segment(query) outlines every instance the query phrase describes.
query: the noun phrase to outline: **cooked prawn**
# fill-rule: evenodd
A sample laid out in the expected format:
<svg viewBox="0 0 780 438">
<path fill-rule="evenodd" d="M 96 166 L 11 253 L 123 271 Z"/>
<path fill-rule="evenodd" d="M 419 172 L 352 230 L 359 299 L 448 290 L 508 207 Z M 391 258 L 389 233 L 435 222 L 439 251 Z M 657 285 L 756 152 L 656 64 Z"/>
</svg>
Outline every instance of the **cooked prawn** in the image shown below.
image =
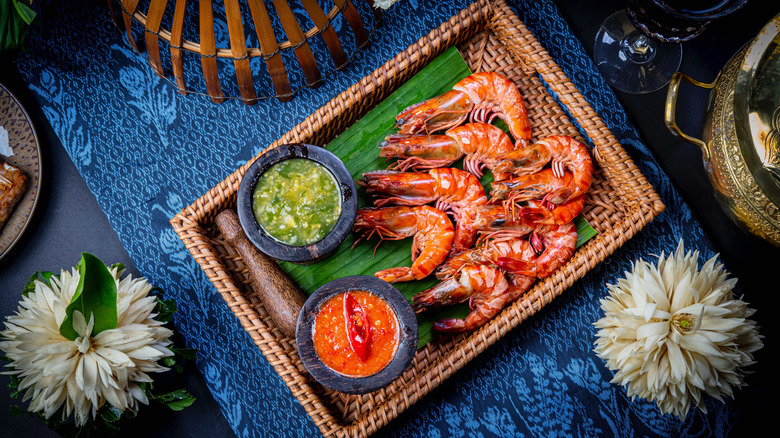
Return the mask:
<svg viewBox="0 0 780 438">
<path fill-rule="evenodd" d="M 397 206 L 377 208 L 367 208 L 358 210 L 356 220 L 353 226 L 353 230 L 369 238 L 375 234 L 382 240 L 397 240 L 413 236 L 412 253 L 413 262 L 410 267 L 397 267 L 386 269 L 376 272 L 375 276 L 391 283 L 404 281 L 417 280 L 427 277 L 436 267 L 444 261 L 452 246 L 454 231 L 453 225 L 447 215 L 443 212 L 430 206 Z"/>
<path fill-rule="evenodd" d="M 538 255 L 525 236 L 516 234 L 512 235 L 498 233 L 480 240 L 476 246 L 452 256 L 439 266 L 436 271 L 436 277 L 441 281 L 455 276 L 460 269 L 467 265 L 474 264 L 481 264 L 503 269 L 502 264 L 502 259 L 511 259 L 525 264 L 525 266 L 520 266 L 516 264 L 510 265 L 515 273 L 527 273 L 534 270 L 531 265 Z"/>
<path fill-rule="evenodd" d="M 543 200 L 548 194 L 571 185 L 574 175 L 570 172 L 564 172 L 562 176 L 556 176 L 552 168 L 546 168 L 537 172 L 516 176 L 500 181 L 495 181 L 491 183 L 491 189 L 490 194 L 494 203 L 498 200 L 516 204 L 531 200 Z M 554 198 L 549 200 L 548 204 L 561 203 L 562 199 Z"/>
<path fill-rule="evenodd" d="M 442 135 L 423 135 L 395 134 L 387 136 L 380 144 L 380 156 L 387 158 L 397 158 L 402 159 L 394 164 L 391 169 L 404 171 L 409 170 L 424 170 L 433 168 L 450 166 L 459 159 L 464 156 L 463 168 L 478 177 L 482 176 L 484 168 L 493 169 L 498 162 L 494 157 L 508 153 L 515 150 L 515 146 L 507 134 L 499 128 L 486 123 L 468 123 L 448 130 Z M 494 171 L 494 180 L 502 180 L 509 176 L 509 173 L 496 175 Z"/>
<path fill-rule="evenodd" d="M 479 72 L 466 77 L 454 85 L 452 89 L 441 95 L 411 106 L 400 113 L 396 118 L 396 126 L 401 134 L 427 134 L 459 125 L 470 115 L 470 120 L 488 123 L 497 117 L 505 121 L 513 137 L 523 145 L 528 143 L 532 136 L 531 126 L 521 93 L 512 81 L 496 72 Z"/>
<path fill-rule="evenodd" d="M 549 276 L 567 262 L 571 257 L 576 249 L 577 237 L 577 232 L 576 227 L 572 222 L 565 224 L 547 226 L 535 231 L 531 237 L 530 242 L 539 255 L 535 261 L 537 278 L 545 278 Z"/>
<path fill-rule="evenodd" d="M 522 273 L 523 275 L 534 276 L 538 278 L 545 278 L 549 276 L 569 260 L 573 254 L 576 247 L 577 237 L 576 226 L 572 223 L 544 226 L 536 230 L 530 235 L 529 242 L 538 255 L 534 261 L 532 269 L 528 271 L 528 264 L 523 261 L 515 261 L 509 258 L 500 260 L 502 269 Z"/>
<path fill-rule="evenodd" d="M 366 173 L 358 184 L 365 187 L 367 194 L 377 197 L 374 201 L 374 205 L 380 207 L 390 204 L 403 205 L 422 205 L 435 202 L 434 207 L 452 216 L 455 221 L 455 231 L 452 251 L 469 246 L 473 243 L 464 231 L 460 229 L 461 225 L 466 223 L 460 217 L 462 209 L 472 205 L 483 205 L 487 203 L 487 196 L 484 189 L 477 178 L 471 173 L 455 168 L 436 168 L 424 173 L 410 172 L 378 171 Z"/>
<path fill-rule="evenodd" d="M 508 272 L 504 274 L 509 284 L 508 295 L 508 303 L 511 303 L 517 300 L 521 297 L 533 286 L 537 279 L 536 277 L 522 274 L 517 274 Z"/>
<path fill-rule="evenodd" d="M 512 235 L 508 236 L 495 235 L 481 241 L 476 247 L 451 257 L 436 270 L 437 279 L 444 280 L 454 277 L 464 266 L 476 264 L 484 265 L 500 269 L 504 274 L 509 284 L 508 292 L 509 296 L 508 302 L 513 302 L 525 293 L 535 283 L 535 261 L 537 254 L 525 236 Z"/>
<path fill-rule="evenodd" d="M 461 211 L 459 233 L 453 246 L 453 252 L 458 252 L 469 249 L 476 241 L 480 234 L 490 234 L 496 232 L 501 232 L 507 235 L 525 236 L 533 232 L 536 227 L 534 223 L 519 216 L 514 216 L 501 205 L 491 204 L 469 206 Z"/>
<path fill-rule="evenodd" d="M 509 214 L 513 217 L 539 225 L 556 225 L 565 224 L 574 220 L 582 211 L 584 207 L 586 195 L 581 195 L 557 206 L 553 204 L 552 210 L 549 205 L 537 200 L 531 200 L 519 205 L 514 203 L 509 205 L 505 204 L 505 208 L 509 208 Z"/>
<path fill-rule="evenodd" d="M 417 313 L 444 305 L 455 304 L 469 300 L 470 313 L 463 319 L 454 318 L 444 319 L 434 322 L 433 329 L 439 332 L 458 332 L 475 330 L 500 312 L 505 306 L 509 299 L 509 283 L 501 271 L 495 268 L 484 265 L 467 265 L 460 269 L 458 279 L 452 278 L 441 283 L 412 297 L 412 306 Z"/>
<path fill-rule="evenodd" d="M 378 207 L 389 205 L 422 205 L 435 202 L 434 207 L 445 212 L 453 212 L 455 216 L 463 208 L 469 205 L 481 205 L 487 203 L 487 195 L 479 180 L 471 173 L 455 168 L 436 168 L 425 172 L 410 172 L 376 171 L 365 173 L 357 183 L 361 186 L 366 187 L 366 193 L 370 196 L 376 197 L 373 204 Z"/>
<path fill-rule="evenodd" d="M 559 178 L 563 178 L 565 169 L 573 173 L 572 181 L 569 185 L 553 190 L 544 196 L 543 201 L 558 204 L 563 203 L 587 192 L 592 182 L 593 165 L 589 152 L 583 144 L 571 137 L 563 135 L 554 135 L 545 138 L 530 146 L 505 153 L 498 157 L 499 162 L 495 164 L 493 169 L 494 173 L 510 173 L 514 175 L 525 175 L 539 172 L 547 163 L 551 163 L 552 173 Z"/>
</svg>

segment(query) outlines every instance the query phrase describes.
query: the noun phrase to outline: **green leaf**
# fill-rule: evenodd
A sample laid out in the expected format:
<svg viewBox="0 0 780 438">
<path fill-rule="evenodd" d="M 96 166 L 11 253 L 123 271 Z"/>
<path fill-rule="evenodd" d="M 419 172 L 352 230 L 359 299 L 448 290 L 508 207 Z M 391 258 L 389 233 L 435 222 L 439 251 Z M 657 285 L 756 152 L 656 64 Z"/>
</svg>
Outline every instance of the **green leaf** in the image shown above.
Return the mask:
<svg viewBox="0 0 780 438">
<path fill-rule="evenodd" d="M 51 278 L 55 276 L 52 272 L 48 271 L 44 271 L 40 272 L 36 271 L 30 278 L 30 280 L 26 283 L 22 293 L 23 296 L 27 296 L 30 292 L 34 292 L 35 288 L 35 281 L 38 280 L 43 282 L 48 285 L 50 285 Z"/>
<path fill-rule="evenodd" d="M 576 227 L 578 235 L 578 239 L 576 244 L 576 248 L 578 248 L 592 238 L 596 236 L 599 233 L 594 229 L 591 226 L 585 219 L 581 214 L 574 219 L 574 223 Z"/>
<path fill-rule="evenodd" d="M 325 147 L 339 157 L 346 165 L 355 180 L 361 178 L 363 173 L 387 168 L 387 161 L 379 156 L 378 145 L 386 136 L 395 132 L 395 116 L 410 105 L 423 101 L 451 89 L 455 83 L 472 73 L 457 49 L 453 47 L 444 52 Z M 356 236 L 352 232 L 331 257 L 312 265 L 299 265 L 287 262 L 280 262 L 281 266 L 301 288 L 305 293 L 310 294 L 329 281 L 349 275 L 369 275 L 386 268 L 411 265 L 411 238 L 395 241 L 384 241 L 377 247 L 377 239 L 363 240 L 356 244 Z M 468 304 L 462 304 L 418 315 L 418 340 L 420 348 L 435 337 L 432 328 L 433 321 L 446 317 L 463 318 L 469 313 Z M 421 280 L 393 284 L 409 300 L 415 294 L 431 287 L 439 282 L 434 276 Z M 582 239 L 587 240 L 594 232 L 583 218 L 578 218 L 577 224 L 584 232 Z M 366 206 L 367 200 L 364 188 L 358 187 L 359 207 Z M 487 171 L 480 182 L 489 191 L 493 176 Z M 507 132 L 508 126 L 498 119 L 494 124 Z M 462 163 L 457 163 L 456 167 L 462 167 Z"/>
<path fill-rule="evenodd" d="M 171 299 L 163 300 L 158 297 L 155 312 L 157 315 L 154 319 L 163 323 L 167 323 L 171 321 L 174 313 L 177 311 L 175 300 Z M 155 288 L 155 290 L 160 290 L 159 288 Z"/>
<path fill-rule="evenodd" d="M 16 10 L 14 1 L 10 0 L 0 0 L 0 53 L 7 51 L 25 48 L 26 36 L 26 24 L 22 16 Z"/>
<path fill-rule="evenodd" d="M 18 14 L 27 25 L 30 25 L 36 17 L 36 12 L 27 4 L 22 1 L 16 0 L 12 0 L 15 8 Z"/>
<path fill-rule="evenodd" d="M 195 400 L 195 398 L 191 396 L 189 398 L 173 402 L 166 404 L 168 408 L 174 411 L 180 411 L 193 404 Z"/>
<path fill-rule="evenodd" d="M 194 348 L 181 348 L 169 347 L 169 349 L 177 355 L 190 360 L 195 360 L 198 350 Z"/>
<path fill-rule="evenodd" d="M 122 417 L 123 411 L 109 404 L 106 404 L 106 408 L 99 411 L 100 418 L 107 423 L 113 423 L 117 421 Z"/>
<path fill-rule="evenodd" d="M 195 398 L 184 389 L 180 389 L 167 393 L 153 396 L 154 400 L 165 405 L 172 410 L 176 411 L 180 411 L 189 406 L 195 401 Z"/>
<path fill-rule="evenodd" d="M 174 354 L 174 356 L 165 357 L 162 360 L 163 365 L 167 367 L 172 368 L 179 373 L 185 372 L 183 368 L 179 363 L 180 359 L 184 359 L 195 360 L 197 353 L 198 349 L 186 348 L 182 348 L 168 347 Z"/>
<path fill-rule="evenodd" d="M 75 340 L 79 335 L 73 327 L 73 313 L 77 310 L 83 314 L 87 322 L 94 316 L 94 325 L 91 335 L 94 336 L 105 330 L 116 328 L 117 324 L 117 293 L 116 282 L 105 264 L 92 254 L 82 252 L 82 259 L 78 266 L 80 275 L 79 283 L 73 298 L 66 310 L 66 316 L 60 327 L 60 332 L 66 339 Z"/>
</svg>

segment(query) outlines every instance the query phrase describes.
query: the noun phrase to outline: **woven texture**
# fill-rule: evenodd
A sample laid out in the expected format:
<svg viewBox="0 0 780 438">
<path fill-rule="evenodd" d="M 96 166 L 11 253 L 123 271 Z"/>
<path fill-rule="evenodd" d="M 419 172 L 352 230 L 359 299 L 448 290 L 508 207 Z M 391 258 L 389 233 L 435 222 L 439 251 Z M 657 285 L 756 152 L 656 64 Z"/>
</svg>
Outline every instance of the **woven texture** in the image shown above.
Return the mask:
<svg viewBox="0 0 780 438">
<path fill-rule="evenodd" d="M 183 96 L 153 72 L 145 56 L 136 54 L 105 13 L 104 3 L 75 0 L 68 2 L 34 2 L 37 8 L 48 4 L 43 25 L 30 27 L 30 50 L 15 62 L 51 127 L 99 203 L 141 275 L 177 301 L 176 330 L 188 347 L 199 349 L 197 365 L 224 417 L 239 438 L 321 436 L 321 426 L 338 431 L 354 421 L 339 417 L 347 405 L 360 403 L 360 399 L 336 397 L 305 406 L 323 413 L 314 422 L 296 397 L 306 391 L 324 394 L 304 383 L 293 392 L 285 383 L 294 373 L 280 377 L 257 343 L 283 360 L 287 347 L 273 332 L 259 331 L 264 319 L 253 306 L 238 260 L 227 260 L 219 253 L 212 267 L 198 264 L 190 252 L 224 251 L 207 218 L 196 222 L 197 212 L 214 211 L 232 203 L 231 188 L 247 161 L 297 125 L 295 137 L 332 138 L 346 127 L 348 117 L 357 117 L 380 100 L 375 93 L 384 94 L 404 81 L 443 45 L 454 44 L 471 53 L 485 41 L 479 13 L 462 12 L 473 0 L 445 2 L 401 0 L 383 14 L 383 25 L 366 51 L 316 89 L 305 88 L 289 105 L 268 99 L 251 106 L 231 100 L 218 105 L 200 96 Z M 461 436 L 725 436 L 740 416 L 733 403 L 706 399 L 707 414 L 693 410 L 684 422 L 661 414 L 653 403 L 626 398 L 625 389 L 610 383 L 612 374 L 591 351 L 606 283 L 615 283 L 635 260 L 674 250 L 680 237 L 708 259 L 715 254 L 699 225 L 629 121 L 619 102 L 550 0 L 508 2 L 528 29 L 506 28 L 522 39 L 529 29 L 540 43 L 521 48 L 522 57 L 503 62 L 510 54 L 494 28 L 488 35 L 489 51 L 469 62 L 476 69 L 490 69 L 492 64 L 527 64 L 526 55 L 546 48 L 552 60 L 538 63 L 552 74 L 533 79 L 535 66 L 512 77 L 519 82 L 544 80 L 548 93 L 538 90 L 540 103 L 534 106 L 537 136 L 541 134 L 538 114 L 572 122 L 582 136 L 603 139 L 599 180 L 614 178 L 606 172 L 612 146 L 607 127 L 652 184 L 667 209 L 633 236 L 619 228 L 620 239 L 604 245 L 615 252 L 596 264 L 564 291 L 561 280 L 536 308 L 517 305 L 497 321 L 534 315 L 513 330 L 505 323 L 497 334 L 483 332 L 485 351 L 465 350 L 445 358 L 456 369 L 429 373 L 413 391 L 418 398 L 401 399 L 366 424 L 384 425 L 373 434 L 378 437 Z M 638 229 L 645 223 L 643 206 L 613 205 L 593 192 L 588 206 L 589 222 L 607 227 L 611 218 L 624 227 Z M 243 303 L 238 318 L 211 280 L 218 269 L 224 271 L 223 281 L 236 284 L 234 299 Z M 207 238 L 184 245 L 169 220 L 181 212 L 182 225 Z M 453 345 L 448 350 L 426 351 L 419 363 L 431 370 Z M 78 263 L 78 253 L 70 259 L 40 269 L 56 271 Z M 227 47 L 227 25 L 216 26 L 220 47 Z M 372 405 L 361 405 L 349 412 L 374 412 Z M 422 37 L 422 50 L 406 50 Z M 605 123 L 585 115 L 593 113 L 586 100 Z M 327 426 L 325 412 L 339 421 Z M 588 126 L 604 135 L 584 134 Z M 259 329 L 247 333 L 242 321 Z M 615 158 L 621 168 L 630 162 Z"/>
<path fill-rule="evenodd" d="M 505 3 L 478 2 L 474 4 L 324 106 L 272 145 L 292 143 L 326 144 L 353 123 L 446 48 L 456 44 L 473 71 L 495 71 L 513 80 L 523 94 L 536 140 L 554 134 L 572 135 L 593 145 L 596 170 L 583 215 L 600 234 L 576 252 L 571 260 L 552 276 L 538 283 L 523 297 L 475 332 L 432 342 L 417 353 L 409 369 L 388 387 L 370 394 L 356 396 L 337 393 L 319 385 L 308 376 L 296 352 L 294 340 L 285 337 L 277 330 L 253 289 L 241 259 L 223 240 L 213 224 L 214 217 L 224 209 L 233 207 L 240 182 L 247 166 L 243 166 L 171 220 L 175 230 L 243 326 L 325 436 L 365 436 L 373 433 L 460 369 L 489 346 L 545 306 L 635 234 L 665 208 L 659 197 L 598 116 L 530 32 Z M 575 118 L 587 139 L 583 138 L 561 105 Z M 547 87 L 558 96 L 560 104 L 552 97 Z M 374 153 L 369 144 L 366 153 Z"/>
</svg>

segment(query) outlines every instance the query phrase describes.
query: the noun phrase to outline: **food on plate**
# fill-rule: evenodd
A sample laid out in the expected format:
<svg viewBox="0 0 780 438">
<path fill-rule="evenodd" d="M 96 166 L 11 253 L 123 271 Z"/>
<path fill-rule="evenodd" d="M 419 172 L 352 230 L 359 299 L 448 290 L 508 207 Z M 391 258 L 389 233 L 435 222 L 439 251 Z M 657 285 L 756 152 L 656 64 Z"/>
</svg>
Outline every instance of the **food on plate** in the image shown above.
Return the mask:
<svg viewBox="0 0 780 438">
<path fill-rule="evenodd" d="M 7 130 L 2 126 L 0 126 L 0 155 L 10 157 L 14 155 L 13 150 L 10 145 L 9 134 Z"/>
<path fill-rule="evenodd" d="M 273 165 L 260 176 L 253 191 L 252 203 L 255 218 L 264 231 L 279 242 L 292 246 L 303 246 L 318 242 L 330 232 L 338 221 L 341 213 L 341 193 L 334 177 L 326 167 L 312 160 L 301 158 L 294 158 L 285 160 Z"/>
<path fill-rule="evenodd" d="M 398 318 L 390 305 L 377 295 L 363 290 L 354 290 L 337 294 L 327 300 L 319 309 L 312 328 L 312 335 L 315 352 L 325 365 L 343 375 L 353 377 L 363 377 L 373 375 L 385 368 L 392 360 L 398 348 L 400 338 Z"/>
<path fill-rule="evenodd" d="M 502 75 L 492 72 L 479 72 L 466 77 L 454 85 L 452 90 L 446 92 L 441 95 L 414 105 L 401 112 L 396 118 L 396 124 L 401 134 L 412 134 L 429 133 L 461 125 L 469 115 L 471 121 L 490 123 L 496 117 L 504 120 L 516 141 L 524 145 L 532 138 L 531 127 L 521 93 L 512 81 Z"/>
<path fill-rule="evenodd" d="M 0 162 L 0 231 L 9 219 L 14 208 L 24 194 L 26 187 L 27 178 L 20 169 L 4 162 Z"/>
<path fill-rule="evenodd" d="M 413 264 L 409 267 L 393 267 L 376 272 L 374 275 L 390 283 L 423 279 L 433 272 L 445 259 L 450 251 L 454 236 L 454 228 L 447 214 L 430 206 L 392 206 L 388 207 L 359 209 L 352 229 L 363 236 L 369 238 L 376 234 L 381 240 L 398 240 L 413 236 L 412 253 Z"/>
</svg>

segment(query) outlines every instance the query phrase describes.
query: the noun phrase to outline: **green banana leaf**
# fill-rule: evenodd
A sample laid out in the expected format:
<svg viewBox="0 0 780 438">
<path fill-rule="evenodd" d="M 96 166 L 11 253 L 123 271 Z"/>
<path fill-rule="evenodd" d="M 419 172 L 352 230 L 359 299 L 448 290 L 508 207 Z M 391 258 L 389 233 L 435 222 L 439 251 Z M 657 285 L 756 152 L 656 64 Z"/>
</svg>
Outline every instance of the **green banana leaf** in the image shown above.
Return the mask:
<svg viewBox="0 0 780 438">
<path fill-rule="evenodd" d="M 395 116 L 409 106 L 450 90 L 458 81 L 472 73 L 456 48 L 449 48 L 366 115 L 325 147 L 340 158 L 350 171 L 354 180 L 360 179 L 365 172 L 387 168 L 388 162 L 379 156 L 379 144 L 387 135 L 397 132 L 394 128 Z M 353 232 L 331 257 L 313 265 L 299 265 L 287 262 L 280 262 L 281 266 L 302 289 L 306 294 L 310 294 L 327 282 L 350 275 L 371 275 L 380 270 L 393 267 L 411 265 L 411 238 L 397 241 L 383 241 L 379 246 L 377 239 L 356 241 L 357 237 Z M 433 312 L 418 314 L 418 346 L 422 347 L 434 338 L 432 322 L 444 318 L 464 318 L 470 311 L 465 303 Z M 409 301 L 413 295 L 437 284 L 438 280 L 433 275 L 422 280 L 394 284 Z M 578 246 L 597 234 L 582 217 L 576 219 L 578 231 Z M 358 187 L 359 207 L 371 205 L 363 188 Z M 480 182 L 489 190 L 492 177 L 489 171 Z M 506 130 L 499 121 L 496 125 Z"/>
</svg>

